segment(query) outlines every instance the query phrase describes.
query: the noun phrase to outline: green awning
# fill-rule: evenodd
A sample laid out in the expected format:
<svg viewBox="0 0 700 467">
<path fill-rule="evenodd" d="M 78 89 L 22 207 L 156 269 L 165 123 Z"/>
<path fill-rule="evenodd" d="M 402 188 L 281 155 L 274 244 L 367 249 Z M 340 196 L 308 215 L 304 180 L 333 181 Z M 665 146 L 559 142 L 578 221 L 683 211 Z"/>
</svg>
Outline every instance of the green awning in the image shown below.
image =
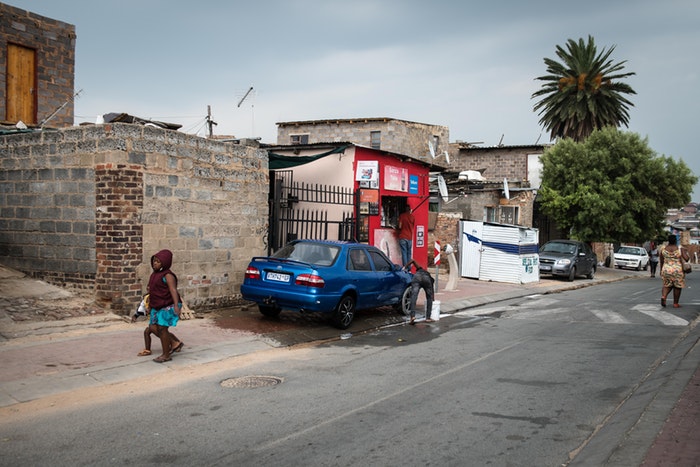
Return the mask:
<svg viewBox="0 0 700 467">
<path fill-rule="evenodd" d="M 342 153 L 351 145 L 344 145 L 320 154 L 307 156 L 295 156 L 283 155 L 270 152 L 268 153 L 269 159 L 269 169 L 271 170 L 292 168 L 301 165 L 309 163 L 332 154 Z"/>
</svg>

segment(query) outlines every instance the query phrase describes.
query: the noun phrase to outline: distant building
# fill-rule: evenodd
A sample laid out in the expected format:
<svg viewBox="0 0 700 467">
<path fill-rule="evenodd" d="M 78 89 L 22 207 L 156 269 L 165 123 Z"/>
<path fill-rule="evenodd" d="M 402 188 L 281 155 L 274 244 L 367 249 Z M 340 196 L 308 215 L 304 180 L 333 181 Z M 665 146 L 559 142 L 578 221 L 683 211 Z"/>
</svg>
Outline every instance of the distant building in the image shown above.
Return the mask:
<svg viewBox="0 0 700 467">
<path fill-rule="evenodd" d="M 21 121 L 28 126 L 68 127 L 74 124 L 74 87 L 75 49 L 76 39 L 75 26 L 4 4 L 0 2 L 0 100 L 3 104 L 0 114 L 1 124 L 14 125 Z"/>
<path fill-rule="evenodd" d="M 278 128 L 277 145 L 291 145 L 339 142 L 350 142 L 373 149 L 385 151 L 396 154 L 402 154 L 432 165 L 447 166 L 444 151 L 448 150 L 449 136 L 449 128 L 445 126 L 435 125 L 384 117 L 382 118 L 333 119 L 320 120 L 281 122 L 277 123 Z M 435 158 L 431 154 L 430 145 L 432 146 Z"/>
</svg>

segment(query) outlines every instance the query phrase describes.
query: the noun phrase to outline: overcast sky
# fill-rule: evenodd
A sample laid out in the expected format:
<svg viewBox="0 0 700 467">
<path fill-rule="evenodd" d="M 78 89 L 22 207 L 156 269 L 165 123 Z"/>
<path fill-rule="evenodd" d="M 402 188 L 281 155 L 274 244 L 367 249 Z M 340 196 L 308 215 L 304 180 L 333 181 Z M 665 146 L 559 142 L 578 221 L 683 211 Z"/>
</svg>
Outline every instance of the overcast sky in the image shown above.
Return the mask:
<svg viewBox="0 0 700 467">
<path fill-rule="evenodd" d="M 700 3 L 695 0 L 591 0 L 584 2 L 561 0 L 422 1 L 412 0 L 256 0 L 186 0 L 2 0 L 11 5 L 75 25 L 77 34 L 75 90 L 83 90 L 75 103 L 76 123 L 95 120 L 98 115 L 115 111 L 184 125 L 181 131 L 206 135 L 204 124 L 208 104 L 217 123 L 214 134 L 261 138 L 264 143 L 276 143 L 276 122 L 334 118 L 389 117 L 450 127 L 450 141 L 478 142 L 485 146 L 548 143 L 550 137 L 541 127 L 530 96 L 543 85 L 534 79 L 545 74 L 544 57 L 556 59 L 555 46 L 592 35 L 599 49 L 615 46 L 613 62 L 627 61 L 624 70 L 637 73 L 625 81 L 634 89 L 629 130 L 648 138 L 650 147 L 658 153 L 683 160 L 700 176 L 697 113 L 700 102 Z M 700 184 L 695 187 L 692 199 L 700 202 Z M 249 87 L 254 91 L 238 106 Z"/>
</svg>

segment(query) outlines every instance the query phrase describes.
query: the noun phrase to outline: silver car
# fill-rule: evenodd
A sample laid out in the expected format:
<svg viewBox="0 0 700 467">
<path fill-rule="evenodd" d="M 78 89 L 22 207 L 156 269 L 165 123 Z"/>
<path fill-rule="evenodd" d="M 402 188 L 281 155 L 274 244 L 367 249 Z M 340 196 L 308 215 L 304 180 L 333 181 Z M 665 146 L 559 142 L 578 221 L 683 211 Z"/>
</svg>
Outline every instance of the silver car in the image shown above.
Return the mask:
<svg viewBox="0 0 700 467">
<path fill-rule="evenodd" d="M 540 275 L 548 275 L 564 277 L 569 281 L 573 281 L 576 276 L 585 276 L 589 279 L 593 279 L 597 268 L 597 257 L 595 253 L 587 243 L 574 240 L 552 240 L 541 247 L 539 251 L 539 267 Z"/>
</svg>

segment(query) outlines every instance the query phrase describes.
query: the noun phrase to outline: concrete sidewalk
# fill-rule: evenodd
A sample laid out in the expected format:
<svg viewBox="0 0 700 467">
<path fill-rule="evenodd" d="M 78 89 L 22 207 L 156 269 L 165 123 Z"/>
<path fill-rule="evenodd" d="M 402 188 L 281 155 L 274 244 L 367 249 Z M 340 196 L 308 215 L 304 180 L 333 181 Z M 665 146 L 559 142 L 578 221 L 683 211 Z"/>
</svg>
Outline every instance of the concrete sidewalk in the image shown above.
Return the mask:
<svg viewBox="0 0 700 467">
<path fill-rule="evenodd" d="M 137 357 L 137 352 L 143 348 L 143 332 L 145 322 L 130 323 L 123 317 L 107 313 L 68 318 L 59 320 L 14 322 L 0 315 L 0 407 L 5 407 L 83 388 L 102 386 L 158 374 L 198 364 L 213 362 L 285 345 L 263 334 L 222 328 L 209 318 L 182 320 L 174 330 L 185 343 L 183 351 L 174 355 L 172 360 L 163 364 L 154 363 L 151 358 L 160 354 L 160 341 L 154 340 L 152 357 Z M 460 279 L 454 291 L 439 290 L 435 298 L 439 301 L 442 316 L 471 309 L 481 305 L 529 295 L 552 293 L 636 277 L 648 277 L 648 272 L 624 271 L 601 267 L 593 280 L 581 279 L 571 282 L 546 278 L 531 284 L 512 284 Z M 690 464 L 676 463 L 672 465 L 700 465 L 700 398 L 700 373 L 696 369 L 669 420 L 649 452 L 646 465 L 671 465 L 663 462 L 672 447 L 676 454 L 695 461 Z M 328 327 L 327 339 L 338 338 L 343 334 L 367 331 L 353 325 L 347 332 Z M 12 308 L 21 297 L 0 297 L 0 304 Z M 441 288 L 447 282 L 446 275 L 439 278 Z M 678 447 L 688 445 L 684 452 L 679 454 Z M 404 318 L 394 315 L 395 322 L 400 323 Z M 370 320 L 369 326 L 377 326 L 378 322 Z"/>
</svg>

